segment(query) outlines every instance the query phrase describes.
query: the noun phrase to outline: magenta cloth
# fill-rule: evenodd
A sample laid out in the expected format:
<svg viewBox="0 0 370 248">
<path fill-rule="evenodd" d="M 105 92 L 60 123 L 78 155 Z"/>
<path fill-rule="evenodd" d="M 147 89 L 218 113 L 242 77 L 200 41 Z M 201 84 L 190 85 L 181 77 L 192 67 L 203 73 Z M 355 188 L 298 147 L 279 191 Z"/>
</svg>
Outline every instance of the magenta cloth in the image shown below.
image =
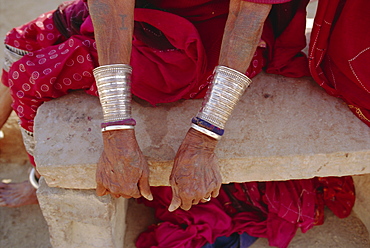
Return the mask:
<svg viewBox="0 0 370 248">
<path fill-rule="evenodd" d="M 241 233 L 245 232 L 252 236 L 268 238 L 270 246 L 287 247 L 299 227 L 304 233 L 316 224 L 318 219 L 323 219 L 323 205 L 328 205 L 333 212 L 342 218 L 349 215 L 354 204 L 354 189 L 352 177 L 321 178 L 275 182 L 254 182 L 223 185 L 218 197 L 205 204 L 194 205 L 189 211 L 178 209 L 171 213 L 167 209 L 171 201 L 172 194 L 170 187 L 151 187 L 155 199 L 151 202 L 143 199 L 139 200 L 146 205 L 154 208 L 156 217 L 159 221 L 159 225 L 153 225 L 140 235 L 136 243 L 137 248 L 194 248 L 201 247 L 207 243 L 213 243 L 216 237 L 229 236 L 235 232 Z M 330 191 L 330 194 L 324 193 Z"/>
<path fill-rule="evenodd" d="M 348 105 L 352 112 L 360 118 L 365 123 L 370 127 L 370 71 L 367 66 L 370 64 L 370 33 L 368 29 L 370 21 L 370 16 L 367 11 L 370 7 L 370 1 L 358 0 L 345 1 L 343 0 L 320 0 L 314 22 L 314 25 L 312 30 L 309 55 L 310 59 L 310 68 L 312 75 L 316 82 L 326 90 L 329 94 L 343 99 Z"/>
<path fill-rule="evenodd" d="M 228 10 L 228 0 L 209 1 L 204 0 L 204 5 L 188 8 L 189 2 L 175 1 L 160 1 L 160 8 L 167 7 L 173 13 L 151 9 L 135 9 L 135 26 L 131 64 L 133 68 L 132 83 L 132 93 L 137 96 L 153 104 L 176 101 L 180 99 L 203 98 L 208 86 L 208 79 L 217 63 L 223 32 Z M 20 119 L 21 126 L 29 131 L 33 131 L 33 120 L 38 107 L 44 102 L 64 95 L 73 90 L 81 89 L 92 95 L 98 95 L 92 72 L 93 68 L 98 67 L 96 45 L 93 36 L 93 28 L 86 4 L 82 1 L 75 1 L 62 4 L 58 15 L 62 17 L 56 24 L 53 12 L 45 13 L 33 21 L 10 31 L 4 41 L 7 45 L 31 52 L 11 66 L 9 73 L 3 72 L 2 82 L 10 87 L 13 100 L 13 107 Z M 288 7 L 299 2 L 296 0 L 283 5 L 284 9 L 276 8 L 275 13 L 286 12 L 286 8 L 291 10 L 285 19 L 282 14 L 278 14 L 280 22 L 272 26 L 273 20 L 267 20 L 262 38 L 268 46 L 258 48 L 246 75 L 253 79 L 267 64 L 267 71 L 288 76 L 298 77 L 308 75 L 308 67 L 303 63 L 297 63 L 296 57 L 301 58 L 300 51 L 305 45 L 305 40 L 300 46 L 296 46 L 285 53 L 286 47 L 282 45 L 290 42 L 293 36 L 285 34 L 284 30 L 297 32 L 299 27 L 290 21 L 296 9 Z M 279 36 L 275 36 L 272 29 L 276 27 L 283 31 Z M 56 26 L 65 25 L 66 32 L 62 32 Z M 306 20 L 301 14 L 298 19 Z M 302 12 L 304 7 L 300 5 Z M 304 35 L 303 29 L 300 34 Z"/>
<path fill-rule="evenodd" d="M 244 0 L 244 1 L 256 3 L 267 4 L 279 4 L 289 2 L 292 0 Z"/>
</svg>

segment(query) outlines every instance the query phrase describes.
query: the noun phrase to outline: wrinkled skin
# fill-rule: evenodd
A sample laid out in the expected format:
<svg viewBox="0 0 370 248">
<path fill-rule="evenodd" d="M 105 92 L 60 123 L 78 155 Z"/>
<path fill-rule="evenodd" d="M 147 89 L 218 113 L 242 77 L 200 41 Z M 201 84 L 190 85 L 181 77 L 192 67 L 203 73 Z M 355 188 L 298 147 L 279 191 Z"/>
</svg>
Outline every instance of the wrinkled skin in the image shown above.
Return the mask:
<svg viewBox="0 0 370 248">
<path fill-rule="evenodd" d="M 173 211 L 180 207 L 185 210 L 189 210 L 192 205 L 196 205 L 200 202 L 206 202 L 203 198 L 213 197 L 217 197 L 221 186 L 222 180 L 216 157 L 214 151 L 218 141 L 210 137 L 191 128 L 188 132 L 177 153 L 175 159 L 174 164 L 170 178 L 170 183 L 172 188 L 173 196 L 169 211 Z"/>
<path fill-rule="evenodd" d="M 149 200 L 153 199 L 150 190 L 148 178 L 149 176 L 149 170 L 147 162 L 140 149 L 136 140 L 134 130 L 121 130 L 119 131 L 109 131 L 103 132 L 104 150 L 99 161 L 97 168 L 96 177 L 97 187 L 96 191 L 98 196 L 109 194 L 115 197 L 134 198 L 138 198 L 142 196 Z"/>
<path fill-rule="evenodd" d="M 38 201 L 36 195 L 36 189 L 31 185 L 29 181 L 25 181 L 21 183 L 0 183 L 0 206 L 3 207 L 20 207 L 25 205 L 38 204 Z"/>
</svg>

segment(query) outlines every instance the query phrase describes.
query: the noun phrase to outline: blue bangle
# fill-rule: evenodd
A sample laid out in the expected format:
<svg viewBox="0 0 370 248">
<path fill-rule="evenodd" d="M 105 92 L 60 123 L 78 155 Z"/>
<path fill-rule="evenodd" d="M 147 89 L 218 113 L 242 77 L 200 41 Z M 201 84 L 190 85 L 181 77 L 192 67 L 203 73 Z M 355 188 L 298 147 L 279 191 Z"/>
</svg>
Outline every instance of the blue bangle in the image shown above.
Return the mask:
<svg viewBox="0 0 370 248">
<path fill-rule="evenodd" d="M 204 128 L 217 134 L 221 136 L 224 134 L 224 129 L 222 129 L 202 119 L 198 117 L 193 117 L 192 119 L 192 123 Z"/>
</svg>

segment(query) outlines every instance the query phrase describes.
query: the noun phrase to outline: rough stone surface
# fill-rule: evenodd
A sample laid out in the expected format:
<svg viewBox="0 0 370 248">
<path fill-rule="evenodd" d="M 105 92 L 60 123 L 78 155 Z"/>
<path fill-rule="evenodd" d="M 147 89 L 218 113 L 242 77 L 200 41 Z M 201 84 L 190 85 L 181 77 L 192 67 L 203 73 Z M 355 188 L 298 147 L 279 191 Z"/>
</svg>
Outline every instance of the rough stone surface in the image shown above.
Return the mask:
<svg viewBox="0 0 370 248">
<path fill-rule="evenodd" d="M 369 195 L 370 189 L 370 174 L 365 175 L 353 176 L 354 184 L 355 182 L 356 194 L 356 201 L 353 210 L 367 228 L 367 229 L 370 233 L 370 193 Z"/>
<path fill-rule="evenodd" d="M 5 124 L 2 129 L 4 137 L 0 139 L 0 164 L 5 164 L 24 165 L 29 163 L 27 154 L 24 147 L 22 138 L 21 133 L 19 129 L 18 120 L 17 116 L 13 113 Z"/>
<path fill-rule="evenodd" d="M 304 178 L 310 178 L 316 176 L 334 176 L 363 174 L 370 173 L 370 129 L 352 114 L 342 101 L 328 95 L 309 78 L 295 79 L 261 73 L 241 99 L 227 124 L 224 137 L 218 144 L 217 153 L 220 163 L 224 183 L 233 182 L 281 180 Z M 98 98 L 79 92 L 47 103 L 40 107 L 35 121 L 36 157 L 39 172 L 45 177 L 49 186 L 69 188 L 95 188 L 95 167 L 102 150 L 102 140 L 99 127 L 102 117 Z M 173 159 L 177 150 L 189 127 L 191 118 L 196 114 L 201 105 L 201 100 L 188 100 L 154 107 L 141 103 L 133 103 L 133 117 L 137 120 L 136 133 L 139 144 L 151 167 L 150 183 L 154 186 L 167 185 Z"/>
<path fill-rule="evenodd" d="M 83 248 L 92 248 L 96 247 L 103 248 L 121 248 L 124 244 L 124 235 L 126 227 L 125 223 L 127 206 L 127 199 L 122 198 L 116 199 L 109 196 L 97 197 L 94 190 L 81 190 L 54 188 L 48 187 L 42 177 L 40 183 L 40 187 L 37 192 L 37 194 L 42 212 L 49 227 L 50 241 L 54 248 L 64 248 L 68 247 Z"/>
</svg>

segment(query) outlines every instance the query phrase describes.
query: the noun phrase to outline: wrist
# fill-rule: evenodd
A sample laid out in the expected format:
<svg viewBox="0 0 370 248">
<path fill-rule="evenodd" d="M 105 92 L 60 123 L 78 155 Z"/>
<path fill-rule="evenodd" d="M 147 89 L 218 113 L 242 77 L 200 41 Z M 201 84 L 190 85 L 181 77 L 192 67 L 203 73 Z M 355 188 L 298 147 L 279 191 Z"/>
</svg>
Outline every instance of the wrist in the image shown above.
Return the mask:
<svg viewBox="0 0 370 248">
<path fill-rule="evenodd" d="M 224 129 L 226 123 L 234 108 L 245 91 L 251 82 L 251 81 L 247 76 L 240 72 L 232 69 L 225 66 L 217 66 L 214 71 L 213 78 L 211 84 L 205 97 L 201 108 L 196 117 L 208 122 L 213 125 L 221 129 Z"/>
<path fill-rule="evenodd" d="M 187 139 L 190 144 L 194 146 L 205 148 L 206 148 L 213 151 L 218 143 L 218 140 L 215 139 L 201 132 L 200 132 L 193 128 L 190 128 L 187 134 Z"/>
<path fill-rule="evenodd" d="M 251 81 L 246 75 L 225 66 L 217 66 L 214 71 L 212 81 L 202 105 L 202 107 L 196 116 L 192 120 L 192 125 L 191 127 L 202 133 L 211 137 L 214 139 L 219 140 L 224 133 L 224 128 L 227 121 L 237 103 L 244 92 L 251 82 Z"/>
<path fill-rule="evenodd" d="M 131 78 L 132 68 L 126 64 L 113 64 L 111 65 L 105 65 L 95 68 L 93 72 L 95 77 L 103 112 L 104 121 L 101 126 L 102 128 L 102 132 L 114 130 L 124 130 L 133 129 L 136 124 L 135 120 L 131 118 Z"/>
<path fill-rule="evenodd" d="M 104 143 L 104 147 L 105 147 L 110 144 L 112 140 L 120 140 L 126 144 L 129 144 L 132 139 L 135 139 L 136 141 L 135 133 L 134 129 L 129 129 L 125 130 L 110 130 L 103 132 L 102 131 L 102 135 Z"/>
</svg>

